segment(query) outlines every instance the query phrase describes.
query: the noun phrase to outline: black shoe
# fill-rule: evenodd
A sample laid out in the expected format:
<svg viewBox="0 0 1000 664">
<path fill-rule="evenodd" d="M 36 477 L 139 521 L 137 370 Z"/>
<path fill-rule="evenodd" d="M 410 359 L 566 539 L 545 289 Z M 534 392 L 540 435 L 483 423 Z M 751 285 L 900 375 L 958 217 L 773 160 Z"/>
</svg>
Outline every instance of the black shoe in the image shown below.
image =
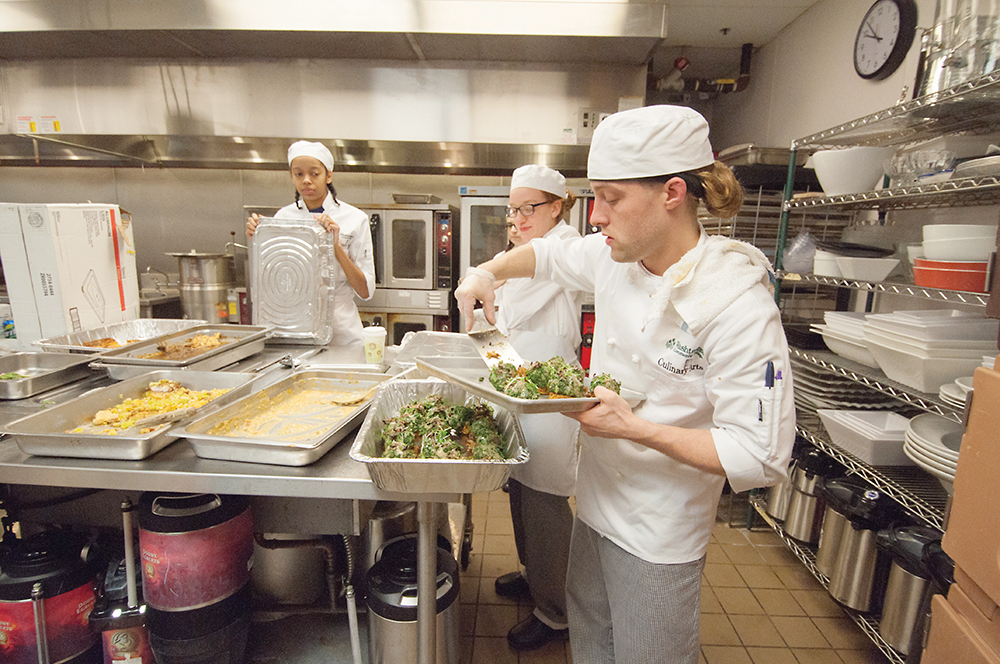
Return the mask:
<svg viewBox="0 0 1000 664">
<path fill-rule="evenodd" d="M 568 629 L 557 630 L 548 626 L 533 614 L 510 629 L 507 636 L 507 641 L 511 648 L 517 651 L 525 651 L 537 649 L 551 641 L 565 641 L 568 637 Z"/>
<path fill-rule="evenodd" d="M 495 579 L 495 592 L 499 596 L 517 600 L 526 600 L 530 601 L 531 595 L 527 582 L 523 575 L 519 571 L 509 573 Z"/>
</svg>

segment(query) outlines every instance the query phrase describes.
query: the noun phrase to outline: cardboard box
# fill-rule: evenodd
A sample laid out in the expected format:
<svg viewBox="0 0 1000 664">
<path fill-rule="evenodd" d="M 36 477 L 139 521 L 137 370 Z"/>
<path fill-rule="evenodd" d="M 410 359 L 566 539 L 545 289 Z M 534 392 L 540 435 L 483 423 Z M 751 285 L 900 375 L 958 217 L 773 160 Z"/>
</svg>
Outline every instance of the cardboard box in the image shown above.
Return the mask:
<svg viewBox="0 0 1000 664">
<path fill-rule="evenodd" d="M 986 596 L 964 573 L 960 568 L 956 567 L 955 572 L 955 583 L 948 590 L 948 602 L 966 621 L 979 638 L 996 653 L 1000 653 L 1000 607 Z"/>
<path fill-rule="evenodd" d="M 101 204 L 51 205 L 19 205 L 21 228 L 42 336 L 46 338 L 138 318 L 140 313 L 135 255 L 130 219 L 122 214 L 117 205 Z"/>
<path fill-rule="evenodd" d="M 1000 475 L 1000 447 L 996 435 L 1000 428 L 1000 371 L 978 367 L 974 374 L 974 394 L 967 428 L 962 441 L 947 529 L 942 540 L 942 547 L 960 569 L 996 604 L 1000 604 L 1000 527 L 1000 493 L 997 489 L 997 479 Z"/>
<path fill-rule="evenodd" d="M 43 338 L 34 298 L 33 282 L 29 269 L 26 250 L 21 229 L 18 204 L 0 203 L 0 261 L 2 265 L 17 336 L 19 342 L 16 346 L 30 345 L 30 342 Z"/>
<path fill-rule="evenodd" d="M 1000 658 L 979 637 L 959 612 L 940 595 L 935 595 L 931 602 L 932 610 L 930 628 L 927 643 L 921 659 L 921 664 L 1000 664 Z"/>
</svg>

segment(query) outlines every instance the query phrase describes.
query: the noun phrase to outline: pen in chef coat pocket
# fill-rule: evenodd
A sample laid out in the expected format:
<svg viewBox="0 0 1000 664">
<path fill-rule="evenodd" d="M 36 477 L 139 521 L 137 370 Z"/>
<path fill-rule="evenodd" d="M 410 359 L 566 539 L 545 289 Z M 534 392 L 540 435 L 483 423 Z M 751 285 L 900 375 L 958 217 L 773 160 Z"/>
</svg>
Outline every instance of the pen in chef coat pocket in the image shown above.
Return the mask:
<svg viewBox="0 0 1000 664">
<path fill-rule="evenodd" d="M 765 374 L 765 388 L 772 389 L 774 385 L 774 365 L 773 361 L 768 361 L 766 365 Z M 763 408 L 762 399 L 758 398 L 758 421 L 763 422 Z"/>
</svg>

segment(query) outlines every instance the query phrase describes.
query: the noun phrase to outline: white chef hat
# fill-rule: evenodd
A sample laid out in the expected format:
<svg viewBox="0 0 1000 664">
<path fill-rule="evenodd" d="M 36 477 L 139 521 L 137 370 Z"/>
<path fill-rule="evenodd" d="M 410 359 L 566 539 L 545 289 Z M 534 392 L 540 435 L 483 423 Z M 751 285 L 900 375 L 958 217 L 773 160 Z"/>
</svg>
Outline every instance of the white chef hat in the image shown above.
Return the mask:
<svg viewBox="0 0 1000 664">
<path fill-rule="evenodd" d="M 611 115 L 597 126 L 593 134 L 588 160 L 588 179 L 597 181 L 634 179 L 672 174 L 703 168 L 716 161 L 709 139 L 709 126 L 702 115 L 688 107 L 668 105 L 655 105 L 619 112 Z"/>
<path fill-rule="evenodd" d="M 512 175 L 510 188 L 526 187 L 553 194 L 561 199 L 566 197 L 566 191 L 565 177 L 557 171 L 541 165 L 532 164 L 517 168 Z"/>
<path fill-rule="evenodd" d="M 323 163 L 328 172 L 332 172 L 334 168 L 334 160 L 331 152 L 323 143 L 300 140 L 292 144 L 288 149 L 288 162 L 290 166 L 295 157 L 306 156 L 312 157 Z"/>
</svg>

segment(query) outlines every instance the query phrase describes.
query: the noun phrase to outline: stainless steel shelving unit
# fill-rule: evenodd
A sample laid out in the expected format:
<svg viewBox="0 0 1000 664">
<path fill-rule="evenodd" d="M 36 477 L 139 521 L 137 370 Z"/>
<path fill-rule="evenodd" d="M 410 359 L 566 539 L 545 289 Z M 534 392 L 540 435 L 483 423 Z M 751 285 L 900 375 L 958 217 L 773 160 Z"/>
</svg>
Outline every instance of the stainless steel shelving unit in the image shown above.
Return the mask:
<svg viewBox="0 0 1000 664">
<path fill-rule="evenodd" d="M 993 176 L 954 179 L 932 184 L 904 186 L 859 193 L 827 197 L 820 196 L 789 199 L 784 204 L 785 209 L 799 211 L 824 209 L 849 210 L 871 209 L 888 210 L 907 210 L 962 206 L 988 205 L 1000 202 L 1000 178 Z"/>
<path fill-rule="evenodd" d="M 785 283 L 809 284 L 851 288 L 857 290 L 925 298 L 936 302 L 940 302 L 985 307 L 990 296 L 985 293 L 947 290 L 918 286 L 912 284 L 893 282 L 874 282 L 853 280 L 807 274 L 790 273 L 785 271 L 779 271 L 777 275 L 778 279 Z"/>
<path fill-rule="evenodd" d="M 815 555 L 811 549 L 790 538 L 780 525 L 765 511 L 762 496 L 754 496 L 749 500 L 752 506 L 766 523 L 770 526 L 792 552 L 806 567 L 825 589 L 829 587 L 829 579 L 816 568 L 815 561 Z M 886 643 L 879 633 L 877 620 L 869 616 L 845 607 L 841 607 L 847 616 L 851 618 L 876 645 L 889 662 L 896 664 L 905 664 L 902 656 Z"/>
</svg>

